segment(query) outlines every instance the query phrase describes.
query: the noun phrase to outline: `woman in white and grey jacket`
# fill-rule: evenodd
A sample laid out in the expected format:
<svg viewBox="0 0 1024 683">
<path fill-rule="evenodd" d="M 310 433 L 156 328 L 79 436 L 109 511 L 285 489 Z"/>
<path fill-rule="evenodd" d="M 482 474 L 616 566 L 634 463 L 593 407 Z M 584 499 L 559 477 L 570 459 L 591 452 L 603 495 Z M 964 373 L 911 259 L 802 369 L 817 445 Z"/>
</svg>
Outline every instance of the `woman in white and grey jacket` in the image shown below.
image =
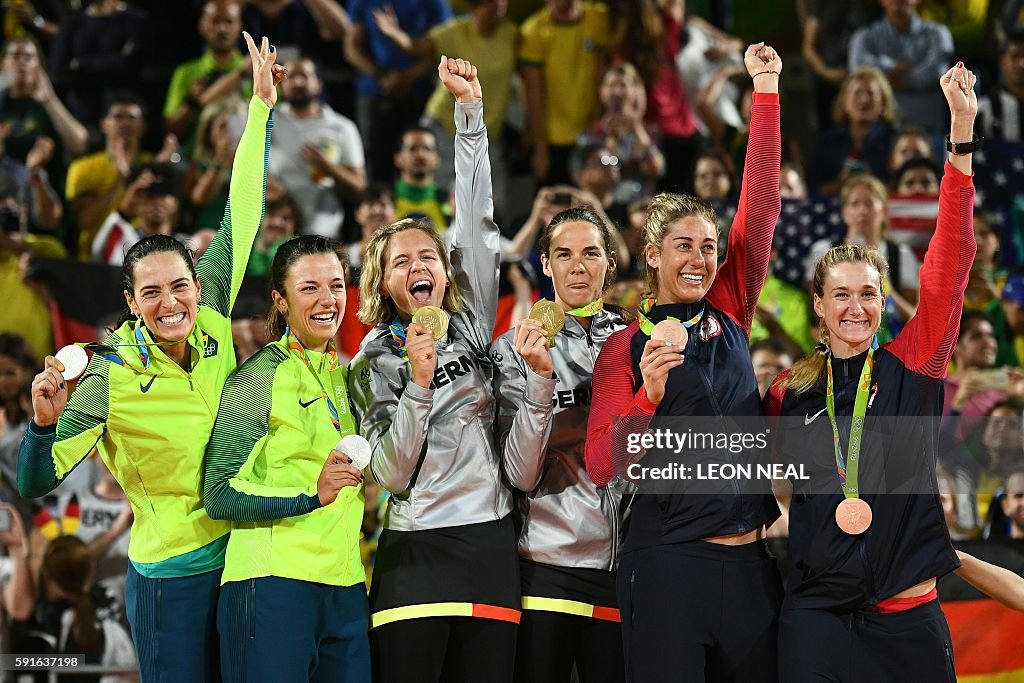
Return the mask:
<svg viewBox="0 0 1024 683">
<path fill-rule="evenodd" d="M 622 310 L 602 302 L 602 294 L 615 265 L 615 254 L 609 251 L 609 229 L 603 218 L 588 208 L 573 208 L 557 214 L 541 235 L 540 248 L 544 272 L 554 280 L 555 302 L 566 313 L 564 328 L 549 341 L 539 321 L 524 319 L 495 342 L 490 353 L 497 370 L 494 386 L 498 405 L 497 430 L 503 473 L 514 489 L 522 523 L 519 545 L 523 613 L 517 642 L 516 675 L 517 681 L 568 683 L 574 664 L 583 683 L 624 681 L 622 644 L 615 590 L 615 573 L 623 519 L 630 492 L 628 483 L 616 477 L 607 487 L 597 487 L 587 475 L 584 454 L 593 369 L 604 341 L 631 321 Z"/>
<path fill-rule="evenodd" d="M 499 253 L 497 228 L 493 221 L 488 143 L 482 116 L 482 95 L 475 68 L 466 61 L 442 58 L 438 70 L 442 82 L 456 97 L 456 212 L 449 251 L 432 224 L 407 219 L 378 230 L 369 241 L 360 282 L 360 320 L 375 324 L 350 367 L 350 394 L 364 434 L 372 445 L 371 475 L 391 493 L 384 529 L 379 542 L 370 594 L 371 656 L 375 681 L 510 681 L 520 612 L 519 582 L 510 492 L 501 481 L 499 459 L 493 444 L 492 366 L 487 354 L 496 315 Z M 430 331 L 410 320 L 414 311 L 425 305 L 438 306 L 451 315 L 447 333 L 435 343 Z"/>
</svg>

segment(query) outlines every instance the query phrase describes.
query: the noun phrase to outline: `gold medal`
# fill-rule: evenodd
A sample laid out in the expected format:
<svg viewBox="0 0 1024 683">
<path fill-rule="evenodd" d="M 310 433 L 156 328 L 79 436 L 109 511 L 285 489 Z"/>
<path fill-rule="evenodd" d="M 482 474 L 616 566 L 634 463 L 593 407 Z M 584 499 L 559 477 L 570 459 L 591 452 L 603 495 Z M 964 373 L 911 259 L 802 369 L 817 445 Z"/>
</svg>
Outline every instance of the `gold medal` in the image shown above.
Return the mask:
<svg viewBox="0 0 1024 683">
<path fill-rule="evenodd" d="M 872 521 L 872 511 L 868 503 L 859 498 L 846 498 L 839 505 L 835 513 L 836 523 L 843 532 L 850 535 L 858 535 L 863 533 L 869 528 Z"/>
<path fill-rule="evenodd" d="M 688 334 L 683 324 L 676 320 L 666 319 L 656 324 L 653 329 L 651 335 L 651 339 L 662 341 L 681 347 L 685 347 L 688 339 Z"/>
<path fill-rule="evenodd" d="M 565 314 L 561 307 L 555 302 L 547 300 L 540 300 L 532 307 L 528 317 L 541 323 L 547 337 L 553 337 L 564 328 Z"/>
<path fill-rule="evenodd" d="M 440 340 L 447 332 L 449 321 L 449 317 L 447 313 L 439 307 L 428 305 L 417 309 L 413 315 L 412 322 L 425 328 L 431 331 L 434 341 Z"/>
</svg>

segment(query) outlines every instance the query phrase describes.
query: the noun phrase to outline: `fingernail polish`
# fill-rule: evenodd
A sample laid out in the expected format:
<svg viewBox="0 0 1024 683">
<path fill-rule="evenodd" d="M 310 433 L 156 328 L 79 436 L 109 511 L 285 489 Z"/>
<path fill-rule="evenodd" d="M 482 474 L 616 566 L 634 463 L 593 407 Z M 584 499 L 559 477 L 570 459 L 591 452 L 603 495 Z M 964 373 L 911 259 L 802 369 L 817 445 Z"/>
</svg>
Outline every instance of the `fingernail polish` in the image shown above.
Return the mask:
<svg viewBox="0 0 1024 683">
<path fill-rule="evenodd" d="M 347 461 L 350 465 L 353 462 L 351 458 L 349 458 L 348 457 Z"/>
<path fill-rule="evenodd" d="M 964 66 L 962 61 L 958 61 L 956 66 L 958 67 L 956 68 L 961 68 Z"/>
<path fill-rule="evenodd" d="M 272 52 L 276 52 L 276 48 L 274 45 L 270 45 L 270 51 Z"/>
<path fill-rule="evenodd" d="M 59 384 L 59 388 L 62 390 L 65 388 L 65 384 L 66 383 L 62 382 Z"/>
</svg>

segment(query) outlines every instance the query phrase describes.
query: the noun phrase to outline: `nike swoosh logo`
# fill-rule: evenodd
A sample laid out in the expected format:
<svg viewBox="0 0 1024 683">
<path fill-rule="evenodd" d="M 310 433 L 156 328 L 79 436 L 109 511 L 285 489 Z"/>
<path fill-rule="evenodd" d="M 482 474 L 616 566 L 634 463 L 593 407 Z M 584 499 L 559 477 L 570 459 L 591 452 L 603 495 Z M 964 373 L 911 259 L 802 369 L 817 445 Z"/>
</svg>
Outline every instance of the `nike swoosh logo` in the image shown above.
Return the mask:
<svg viewBox="0 0 1024 683">
<path fill-rule="evenodd" d="M 143 393 L 147 393 L 155 380 L 156 376 L 152 376 L 149 382 L 144 385 L 140 382 L 140 388 Z"/>
<path fill-rule="evenodd" d="M 810 424 L 820 415 L 827 410 L 827 407 L 820 410 L 812 416 L 810 415 L 805 415 L 805 420 L 804 424 L 806 426 Z"/>
<path fill-rule="evenodd" d="M 301 407 L 305 408 L 322 398 L 322 396 L 319 396 L 307 402 L 303 402 L 300 398 L 298 401 Z"/>
</svg>

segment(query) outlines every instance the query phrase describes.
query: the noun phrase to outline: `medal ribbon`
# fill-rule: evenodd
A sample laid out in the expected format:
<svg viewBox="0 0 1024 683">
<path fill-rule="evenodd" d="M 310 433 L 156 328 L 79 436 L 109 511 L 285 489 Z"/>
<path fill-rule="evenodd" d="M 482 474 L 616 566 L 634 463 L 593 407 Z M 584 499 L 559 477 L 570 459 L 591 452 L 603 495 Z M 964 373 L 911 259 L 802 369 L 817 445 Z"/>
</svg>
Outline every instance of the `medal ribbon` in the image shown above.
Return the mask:
<svg viewBox="0 0 1024 683">
<path fill-rule="evenodd" d="M 650 337 L 655 326 L 646 316 L 645 314 L 649 312 L 654 305 L 655 300 L 653 298 L 643 299 L 637 309 L 637 316 L 640 328 L 643 333 Z M 704 306 L 702 306 L 695 316 L 686 321 L 682 321 L 677 318 L 668 315 L 666 319 L 682 323 L 685 329 L 689 329 L 701 319 L 704 313 Z"/>
<path fill-rule="evenodd" d="M 566 315 L 577 317 L 594 317 L 603 307 L 603 298 L 599 298 L 594 301 L 578 308 L 566 311 Z"/>
<path fill-rule="evenodd" d="M 397 316 L 389 325 L 390 332 L 398 347 L 402 358 L 408 361 L 408 356 L 405 348 L 406 342 L 406 327 Z"/>
<path fill-rule="evenodd" d="M 117 349 L 123 347 L 137 348 L 146 370 L 150 367 L 151 359 L 148 347 L 153 346 L 170 346 L 182 343 L 187 343 L 187 339 L 182 342 L 147 342 L 141 331 L 141 324 L 133 331 L 137 343 L 121 343 L 113 344 L 97 342 L 78 342 L 74 344 L 96 354 L 117 365 L 124 366 L 124 359 Z"/>
<path fill-rule="evenodd" d="M 874 347 L 868 351 L 859 379 L 850 430 L 849 447 L 848 455 L 844 458 L 840 444 L 840 437 L 836 420 L 834 400 L 833 375 L 830 354 L 826 364 L 827 374 L 827 387 L 826 404 L 834 438 L 834 448 L 838 473 L 845 498 L 859 498 L 858 480 L 859 458 L 873 364 Z"/>
<path fill-rule="evenodd" d="M 286 344 L 289 350 L 294 352 L 304 363 L 316 380 L 322 391 L 322 396 L 326 402 L 335 429 L 340 433 L 341 429 L 338 410 L 328 391 L 324 386 L 319 374 L 313 367 L 306 354 L 305 349 L 288 326 L 285 334 Z M 344 387 L 344 382 L 339 382 L 338 372 L 339 368 L 334 340 L 332 339 L 328 344 L 325 354 L 328 364 L 328 369 L 331 379 L 331 383 L 336 396 L 340 394 L 339 387 Z"/>
</svg>

